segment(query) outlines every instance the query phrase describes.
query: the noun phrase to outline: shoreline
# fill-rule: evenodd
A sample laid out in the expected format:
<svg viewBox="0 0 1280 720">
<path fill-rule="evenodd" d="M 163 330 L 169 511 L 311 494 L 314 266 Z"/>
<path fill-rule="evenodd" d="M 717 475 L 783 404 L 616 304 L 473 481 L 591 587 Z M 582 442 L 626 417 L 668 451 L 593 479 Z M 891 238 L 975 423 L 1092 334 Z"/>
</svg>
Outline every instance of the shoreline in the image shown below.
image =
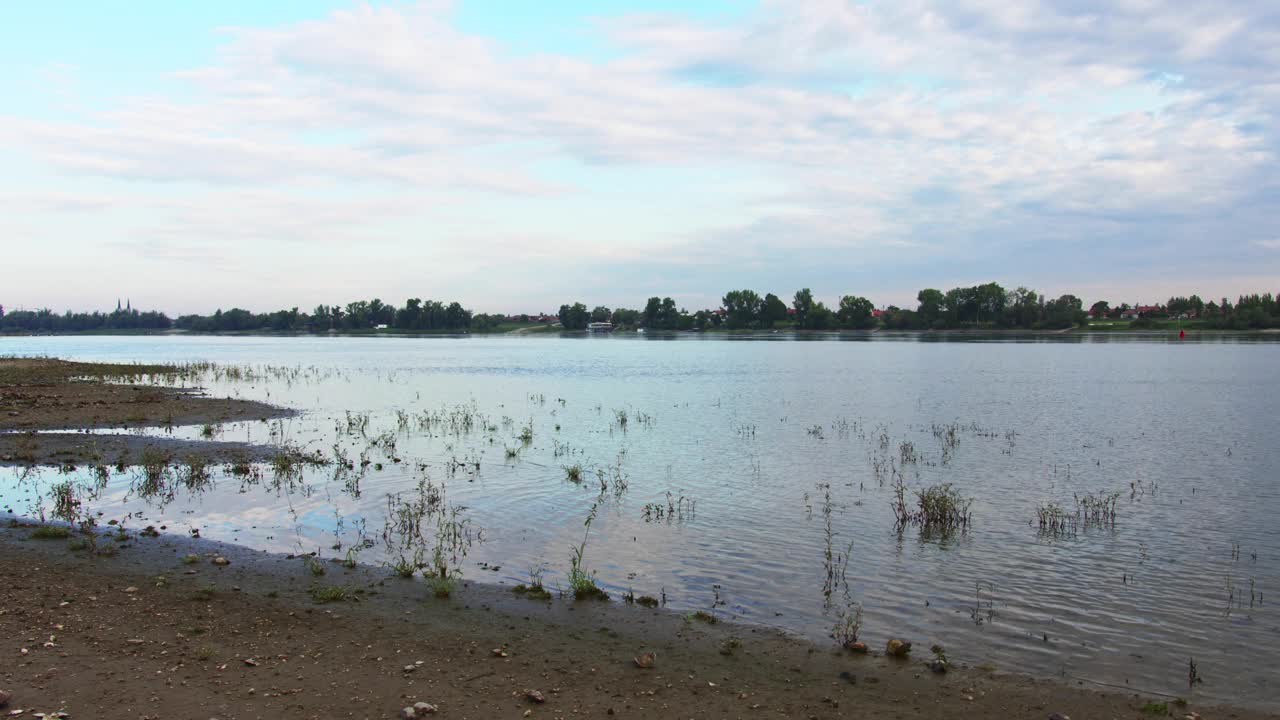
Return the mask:
<svg viewBox="0 0 1280 720">
<path fill-rule="evenodd" d="M 763 628 L 722 621 L 711 624 L 671 611 L 615 602 L 526 599 L 501 586 L 465 579 L 448 599 L 433 598 L 422 579 L 403 580 L 384 567 L 324 563 L 324 576 L 313 575 L 302 556 L 285 556 L 197 538 L 127 531 L 128 540 L 116 541 L 119 529 L 102 529 L 99 554 L 72 549 L 71 539 L 32 540 L 35 526 L 10 515 L 0 533 L 0 639 L 0 651 L 17 660 L 0 669 L 0 689 L 14 694 L 10 707 L 82 717 L 389 717 L 414 701 L 435 704 L 442 716 L 468 718 L 532 716 L 735 717 L 764 713 L 786 717 L 890 716 L 899 718 L 1078 717 L 1150 717 L 1152 702 L 1178 718 L 1196 712 L 1247 719 L 1275 716 L 1261 709 L 1176 704 L 1172 699 L 969 666 L 936 675 L 925 666 L 928 648 L 917 648 L 910 660 L 850 653 Z M 312 589 L 342 587 L 345 600 L 320 604 Z M 648 651 L 657 654 L 653 668 L 640 669 L 633 659 Z M 526 698 L 530 689 L 543 694 L 545 705 Z"/>
</svg>

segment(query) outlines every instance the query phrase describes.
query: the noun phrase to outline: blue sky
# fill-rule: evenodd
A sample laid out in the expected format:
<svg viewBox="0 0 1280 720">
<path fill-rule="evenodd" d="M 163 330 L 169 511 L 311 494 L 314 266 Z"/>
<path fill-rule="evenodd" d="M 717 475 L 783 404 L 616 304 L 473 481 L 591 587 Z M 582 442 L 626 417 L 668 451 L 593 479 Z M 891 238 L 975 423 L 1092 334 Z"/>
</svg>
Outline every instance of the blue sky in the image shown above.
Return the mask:
<svg viewBox="0 0 1280 720">
<path fill-rule="evenodd" d="M 786 296 L 806 285 L 830 303 L 851 292 L 882 304 L 911 304 L 918 289 L 989 281 L 1118 302 L 1150 301 L 1193 291 L 1207 297 L 1280 289 L 1280 136 L 1280 19 L 1267 3 L 933 0 L 478 2 L 472 0 L 376 3 L 320 1 L 176 3 L 150 1 L 6 4 L 0 19 L 0 227 L 8 259 L 0 269 L 0 303 L 8 307 L 97 308 L 128 295 L 138 305 L 192 313 L 237 303 L 259 310 L 377 296 L 395 303 L 412 296 L 458 299 L 479 311 L 544 311 L 570 300 L 638 307 L 650 294 L 671 295 L 688 308 L 714 307 L 727 289 L 745 287 Z"/>
</svg>

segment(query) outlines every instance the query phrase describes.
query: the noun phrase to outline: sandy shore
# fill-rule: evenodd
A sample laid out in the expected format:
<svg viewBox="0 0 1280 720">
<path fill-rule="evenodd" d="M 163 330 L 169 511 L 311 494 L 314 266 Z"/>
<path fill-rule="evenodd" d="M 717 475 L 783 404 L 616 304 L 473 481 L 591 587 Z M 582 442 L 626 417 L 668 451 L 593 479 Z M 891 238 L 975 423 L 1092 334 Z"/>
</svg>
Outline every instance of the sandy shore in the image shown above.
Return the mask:
<svg viewBox="0 0 1280 720">
<path fill-rule="evenodd" d="M 33 525 L 10 519 L 0 533 L 0 689 L 13 694 L 8 710 L 69 713 L 72 718 L 391 718 L 412 702 L 432 703 L 443 718 L 529 717 L 1046 718 L 1052 713 L 1078 718 L 1150 718 L 1143 705 L 1159 700 L 968 667 L 936 675 L 920 660 L 856 655 L 784 636 L 774 631 L 722 623 L 709 624 L 671 612 L 614 602 L 526 599 L 498 586 L 464 582 L 449 599 L 433 598 L 422 581 L 400 579 L 385 569 L 325 563 L 325 574 L 317 577 L 301 557 L 290 558 L 184 537 L 106 530 L 98 541 L 98 554 L 79 547 L 78 538 L 35 539 Z M 1173 716 L 1260 718 L 1275 716 L 1245 709 L 1186 707 L 1168 703 Z M 314 589 L 343 588 L 348 599 L 319 604 Z M 636 667 L 635 656 L 655 652 L 653 668 Z M 546 702 L 528 699 L 537 690 Z"/>
<path fill-rule="evenodd" d="M 166 377 L 181 372 L 181 368 L 165 365 L 133 365 L 68 362 L 54 359 L 0 358 L 0 465 L 27 465 L 136 464 L 147 447 L 176 458 L 200 455 L 210 462 L 258 461 L 269 457 L 272 450 L 240 443 L 210 443 L 122 434 L 47 433 L 35 431 L 166 427 L 276 418 L 291 415 L 293 411 L 258 402 L 205 396 L 192 389 L 129 382 L 145 377 Z"/>
</svg>

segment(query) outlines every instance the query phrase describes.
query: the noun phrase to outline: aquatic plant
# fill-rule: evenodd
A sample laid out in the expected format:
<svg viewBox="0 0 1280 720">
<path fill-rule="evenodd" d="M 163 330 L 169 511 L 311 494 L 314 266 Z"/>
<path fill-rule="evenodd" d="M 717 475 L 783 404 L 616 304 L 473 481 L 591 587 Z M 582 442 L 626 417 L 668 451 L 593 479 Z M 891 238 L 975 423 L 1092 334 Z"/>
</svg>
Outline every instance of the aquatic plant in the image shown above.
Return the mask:
<svg viewBox="0 0 1280 720">
<path fill-rule="evenodd" d="M 858 641 L 863 619 L 861 604 L 854 604 L 846 607 L 838 614 L 837 619 L 832 628 L 831 636 L 840 648 L 848 648 Z"/>
<path fill-rule="evenodd" d="M 608 595 L 598 586 L 595 580 L 595 572 L 587 570 L 584 560 L 585 550 L 591 525 L 596 516 L 603 497 L 598 497 L 591 507 L 584 523 L 584 535 L 582 541 L 576 546 L 571 546 L 570 568 L 567 579 L 574 598 L 579 600 L 591 598 L 602 599 L 607 599 Z"/>
<path fill-rule="evenodd" d="M 1075 535 L 1078 518 L 1077 514 L 1068 512 L 1054 503 L 1037 505 L 1037 517 L 1039 528 L 1042 533 L 1054 535 Z"/>
<path fill-rule="evenodd" d="M 950 483 L 937 484 L 916 492 L 916 504 L 914 509 L 907 504 L 905 495 L 907 490 L 904 480 L 899 476 L 895 478 L 893 508 L 899 528 L 909 524 L 916 525 L 924 529 L 948 532 L 967 529 L 971 521 L 970 507 L 973 500 L 961 496 Z"/>
<path fill-rule="evenodd" d="M 1119 492 L 1105 493 L 1094 493 L 1090 492 L 1083 495 L 1075 495 L 1077 514 L 1086 525 L 1105 527 L 1113 527 L 1116 519 Z"/>
<path fill-rule="evenodd" d="M 73 524 L 78 517 L 81 504 L 76 494 L 75 488 L 69 480 L 53 485 L 50 490 L 54 505 L 51 513 L 53 517 Z"/>
<path fill-rule="evenodd" d="M 545 588 L 543 578 L 545 568 L 540 565 L 530 567 L 529 574 L 530 578 L 528 583 L 522 583 L 517 585 L 512 588 L 513 592 L 529 598 L 541 600 L 551 600 L 551 593 Z"/>
</svg>

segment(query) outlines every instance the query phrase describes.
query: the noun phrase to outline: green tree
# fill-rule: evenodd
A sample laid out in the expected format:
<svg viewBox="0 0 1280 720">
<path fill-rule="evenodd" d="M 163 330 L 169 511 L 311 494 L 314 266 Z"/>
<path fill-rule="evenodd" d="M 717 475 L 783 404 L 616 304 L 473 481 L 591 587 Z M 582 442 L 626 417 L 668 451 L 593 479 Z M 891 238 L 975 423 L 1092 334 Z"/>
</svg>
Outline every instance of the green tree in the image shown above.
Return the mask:
<svg viewBox="0 0 1280 720">
<path fill-rule="evenodd" d="M 929 288 L 919 291 L 917 298 L 919 304 L 916 312 L 922 324 L 927 327 L 933 326 L 941 318 L 945 302 L 945 296 L 940 290 Z"/>
<path fill-rule="evenodd" d="M 787 307 L 783 301 L 772 293 L 768 293 L 764 298 L 761 311 L 761 326 L 767 328 L 772 327 L 778 322 L 786 320 L 787 316 Z"/>
<path fill-rule="evenodd" d="M 803 288 L 796 292 L 793 298 L 793 305 L 797 326 L 803 328 L 808 326 L 807 317 L 814 305 L 812 294 L 809 288 Z"/>
<path fill-rule="evenodd" d="M 846 295 L 841 298 L 837 315 L 840 326 L 853 329 L 866 329 L 876 326 L 876 321 L 873 315 L 874 306 L 871 301 L 864 297 L 851 295 Z"/>
<path fill-rule="evenodd" d="M 590 314 L 587 308 L 583 303 L 578 302 L 571 305 L 565 304 L 560 307 L 559 314 L 560 322 L 564 330 L 582 330 L 586 328 L 590 320 Z"/>
<path fill-rule="evenodd" d="M 730 329 L 743 329 L 757 326 L 760 319 L 763 301 L 755 291 L 743 289 L 728 292 L 721 300 L 726 311 L 726 323 Z"/>
</svg>

